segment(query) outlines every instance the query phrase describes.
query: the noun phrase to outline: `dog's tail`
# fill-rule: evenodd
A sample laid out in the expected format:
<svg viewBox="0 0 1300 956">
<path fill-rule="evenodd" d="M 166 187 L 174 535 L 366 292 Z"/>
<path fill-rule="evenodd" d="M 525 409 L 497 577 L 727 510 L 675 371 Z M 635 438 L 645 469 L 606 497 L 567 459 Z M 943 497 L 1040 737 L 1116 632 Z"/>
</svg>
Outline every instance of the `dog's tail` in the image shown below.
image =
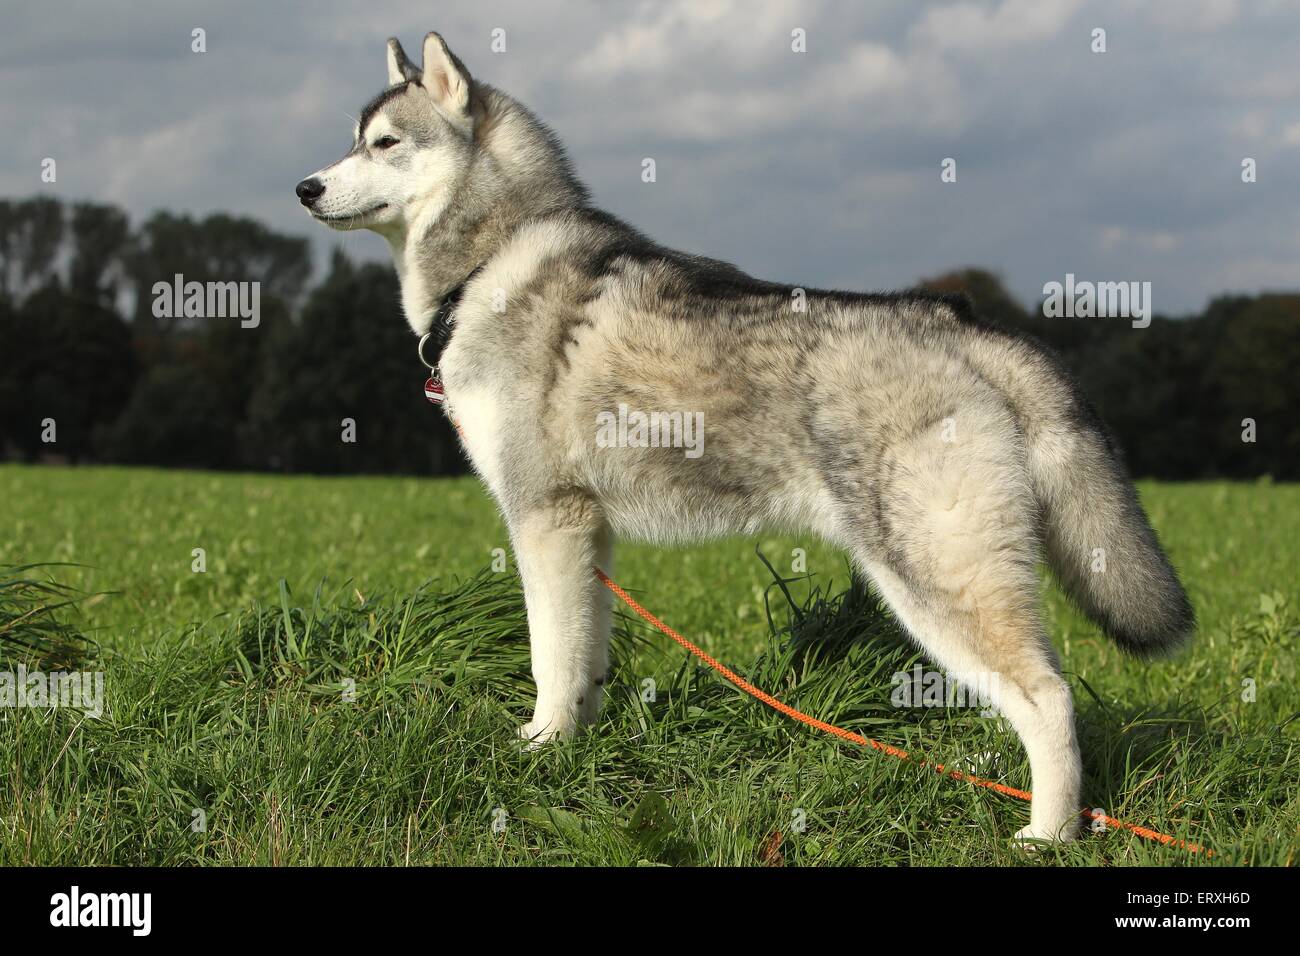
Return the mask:
<svg viewBox="0 0 1300 956">
<path fill-rule="evenodd" d="M 1025 341 L 1002 342 L 1000 349 L 987 340 L 973 351 L 981 373 L 995 384 L 1015 409 L 1026 437 L 1030 477 L 1042 511 L 1048 563 L 1062 586 L 1083 612 L 1093 619 L 1118 646 L 1137 657 L 1149 658 L 1173 651 L 1188 641 L 1196 625 L 1192 606 L 1143 509 L 1118 453 L 1102 422 L 1058 360 L 1045 349 Z"/>
<path fill-rule="evenodd" d="M 1031 454 L 1031 472 L 1045 512 L 1046 542 L 1049 563 L 1068 595 L 1123 649 L 1139 657 L 1153 657 L 1176 649 L 1188 640 L 1195 626 L 1194 613 L 1188 598 L 1140 504 L 1137 495 L 1103 430 L 1086 426 L 1078 430 L 1068 448 L 1057 448 L 1044 455 Z"/>
<path fill-rule="evenodd" d="M 1029 432 L 1029 469 L 1043 512 L 1048 563 L 1070 597 L 1122 650 L 1146 659 L 1170 652 L 1185 644 L 1196 626 L 1192 606 L 1138 499 L 1137 493 L 1103 424 L 1077 388 L 1067 379 L 1060 383 L 1070 394 L 1061 419 L 1037 423 Z"/>
</svg>

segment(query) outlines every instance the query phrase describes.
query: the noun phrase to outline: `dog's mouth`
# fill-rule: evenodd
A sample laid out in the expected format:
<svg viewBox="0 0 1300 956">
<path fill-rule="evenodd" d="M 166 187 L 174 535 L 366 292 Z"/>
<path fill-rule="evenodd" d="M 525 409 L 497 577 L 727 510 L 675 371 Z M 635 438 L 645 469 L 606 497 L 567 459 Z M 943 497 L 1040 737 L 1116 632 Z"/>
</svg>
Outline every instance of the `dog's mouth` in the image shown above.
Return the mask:
<svg viewBox="0 0 1300 956">
<path fill-rule="evenodd" d="M 312 217 L 321 222 L 330 223 L 359 222 L 387 208 L 389 204 L 385 202 L 363 211 L 352 213 L 333 215 L 323 215 L 309 210 Z"/>
</svg>

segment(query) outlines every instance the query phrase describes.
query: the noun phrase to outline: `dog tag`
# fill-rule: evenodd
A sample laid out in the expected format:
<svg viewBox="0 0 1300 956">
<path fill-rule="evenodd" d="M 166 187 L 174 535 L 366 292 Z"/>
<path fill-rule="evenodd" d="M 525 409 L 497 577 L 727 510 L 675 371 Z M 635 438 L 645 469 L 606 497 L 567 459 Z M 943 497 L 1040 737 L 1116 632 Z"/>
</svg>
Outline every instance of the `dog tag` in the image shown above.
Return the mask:
<svg viewBox="0 0 1300 956">
<path fill-rule="evenodd" d="M 442 404 L 445 400 L 444 388 L 441 382 L 430 376 L 426 381 L 424 388 L 425 397 L 432 403 L 437 404 Z"/>
</svg>

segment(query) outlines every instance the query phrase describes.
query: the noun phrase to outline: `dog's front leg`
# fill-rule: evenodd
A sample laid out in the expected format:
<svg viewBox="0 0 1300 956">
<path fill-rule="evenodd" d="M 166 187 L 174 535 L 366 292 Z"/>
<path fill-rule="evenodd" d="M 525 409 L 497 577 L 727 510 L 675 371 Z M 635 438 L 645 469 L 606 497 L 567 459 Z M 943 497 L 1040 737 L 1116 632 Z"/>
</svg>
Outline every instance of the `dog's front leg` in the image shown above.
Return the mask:
<svg viewBox="0 0 1300 956">
<path fill-rule="evenodd" d="M 608 558 L 607 533 L 592 501 L 567 498 L 525 515 L 516 525 L 513 536 L 519 570 L 524 584 L 533 672 L 537 687 L 537 700 L 533 719 L 520 730 L 520 736 L 535 746 L 554 737 L 569 736 L 595 716 L 604 684 L 609 630 L 608 597 L 592 572 L 593 565 Z"/>
</svg>

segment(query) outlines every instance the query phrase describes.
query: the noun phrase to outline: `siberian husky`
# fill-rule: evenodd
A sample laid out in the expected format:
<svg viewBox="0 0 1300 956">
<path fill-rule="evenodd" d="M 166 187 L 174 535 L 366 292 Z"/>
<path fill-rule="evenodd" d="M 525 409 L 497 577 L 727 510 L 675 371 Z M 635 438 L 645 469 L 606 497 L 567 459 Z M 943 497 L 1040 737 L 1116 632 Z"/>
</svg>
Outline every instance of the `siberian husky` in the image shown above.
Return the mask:
<svg viewBox="0 0 1300 956">
<path fill-rule="evenodd" d="M 350 152 L 297 185 L 296 193 L 311 216 L 337 229 L 370 229 L 390 243 L 407 321 L 416 334 L 428 333 L 455 291 L 454 325 L 439 363 L 448 413 L 460 425 L 467 454 L 504 514 L 524 586 L 537 699 L 533 717 L 519 733 L 534 745 L 573 734 L 597 717 L 607 673 L 611 598 L 591 572 L 593 564 L 609 572 L 615 536 L 673 544 L 770 528 L 816 534 L 846 550 L 915 640 L 952 673 L 998 675 L 996 705 L 1021 737 L 1032 769 L 1031 820 L 1016 839 L 1064 841 L 1076 835 L 1080 808 L 1080 764 L 1070 692 L 1040 615 L 1037 564 L 1044 556 L 1063 587 L 1118 645 L 1140 658 L 1171 650 L 1191 636 L 1193 611 L 1101 423 L 1057 361 L 1041 348 L 983 323 L 962 299 L 921 293 L 873 294 L 798 288 L 754 279 L 729 264 L 664 248 L 591 204 L 554 134 L 514 99 L 471 76 L 437 33 L 429 33 L 419 69 L 388 40 L 388 87 L 363 108 Z M 685 445 L 687 422 L 701 426 L 693 456 Z"/>
</svg>

